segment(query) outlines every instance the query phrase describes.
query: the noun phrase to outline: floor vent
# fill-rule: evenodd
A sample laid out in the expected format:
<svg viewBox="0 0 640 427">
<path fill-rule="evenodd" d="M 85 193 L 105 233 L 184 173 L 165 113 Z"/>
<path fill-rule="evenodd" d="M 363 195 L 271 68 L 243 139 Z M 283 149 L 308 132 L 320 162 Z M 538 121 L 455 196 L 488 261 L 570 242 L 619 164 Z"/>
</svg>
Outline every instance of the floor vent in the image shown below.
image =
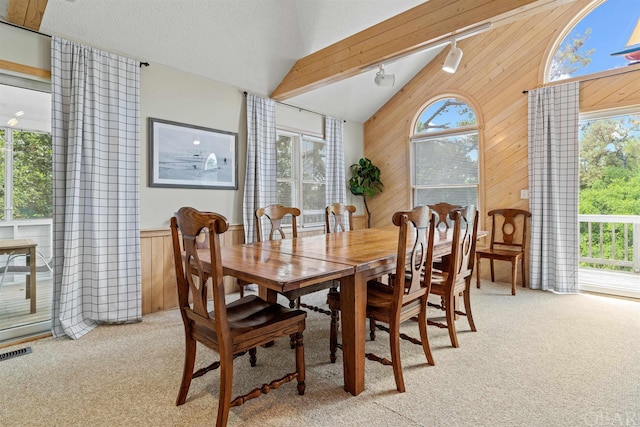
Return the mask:
<svg viewBox="0 0 640 427">
<path fill-rule="evenodd" d="M 24 348 L 8 352 L 0 354 L 0 361 L 2 361 L 17 357 L 31 353 L 32 353 L 31 347 L 28 347 Z"/>
</svg>

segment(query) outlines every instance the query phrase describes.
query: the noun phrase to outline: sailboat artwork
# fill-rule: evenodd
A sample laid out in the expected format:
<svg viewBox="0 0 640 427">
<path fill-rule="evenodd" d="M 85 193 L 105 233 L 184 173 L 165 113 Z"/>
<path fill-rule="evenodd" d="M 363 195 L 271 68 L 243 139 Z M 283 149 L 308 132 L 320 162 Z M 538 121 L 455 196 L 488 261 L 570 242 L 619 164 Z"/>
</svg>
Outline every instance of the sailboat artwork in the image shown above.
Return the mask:
<svg viewBox="0 0 640 427">
<path fill-rule="evenodd" d="M 632 64 L 640 62 L 640 19 L 639 19 L 634 30 L 631 35 L 629 39 L 625 48 L 617 52 L 611 53 L 611 55 L 621 55 L 628 61 Z"/>
</svg>

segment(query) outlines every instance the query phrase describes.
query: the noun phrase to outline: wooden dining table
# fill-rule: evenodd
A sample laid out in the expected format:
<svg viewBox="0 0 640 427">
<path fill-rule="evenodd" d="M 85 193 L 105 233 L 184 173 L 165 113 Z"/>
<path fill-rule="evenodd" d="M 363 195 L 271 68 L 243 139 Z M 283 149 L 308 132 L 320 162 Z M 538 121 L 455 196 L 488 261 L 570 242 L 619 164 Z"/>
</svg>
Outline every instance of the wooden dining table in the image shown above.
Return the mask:
<svg viewBox="0 0 640 427">
<path fill-rule="evenodd" d="M 367 281 L 395 270 L 398 244 L 398 227 L 390 225 L 384 227 L 260 242 L 222 247 L 223 273 L 251 283 L 260 284 L 260 295 L 275 303 L 277 294 L 328 280 L 336 279 L 340 281 L 344 389 L 354 395 L 360 394 L 365 388 L 365 352 Z M 447 234 L 436 233 L 434 245 L 434 257 L 450 254 L 451 240 Z"/>
</svg>

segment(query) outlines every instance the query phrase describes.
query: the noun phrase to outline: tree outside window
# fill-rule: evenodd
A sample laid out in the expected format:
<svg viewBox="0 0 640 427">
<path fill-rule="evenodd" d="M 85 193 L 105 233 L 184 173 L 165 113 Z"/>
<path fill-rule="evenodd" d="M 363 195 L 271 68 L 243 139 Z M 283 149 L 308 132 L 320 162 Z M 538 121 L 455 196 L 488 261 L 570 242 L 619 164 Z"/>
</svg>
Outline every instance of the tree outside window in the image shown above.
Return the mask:
<svg viewBox="0 0 640 427">
<path fill-rule="evenodd" d="M 424 109 L 417 120 L 412 139 L 412 180 L 414 205 L 423 205 L 444 202 L 460 205 L 477 205 L 479 180 L 478 163 L 478 136 L 476 115 L 471 107 L 462 100 L 454 98 L 445 98 L 432 103 Z"/>
<path fill-rule="evenodd" d="M 287 206 L 298 207 L 302 213 L 299 223 L 304 226 L 322 225 L 324 220 L 324 210 L 326 206 L 325 186 L 326 180 L 326 144 L 324 140 L 292 132 L 278 131 L 276 137 L 277 187 L 278 203 Z"/>
</svg>

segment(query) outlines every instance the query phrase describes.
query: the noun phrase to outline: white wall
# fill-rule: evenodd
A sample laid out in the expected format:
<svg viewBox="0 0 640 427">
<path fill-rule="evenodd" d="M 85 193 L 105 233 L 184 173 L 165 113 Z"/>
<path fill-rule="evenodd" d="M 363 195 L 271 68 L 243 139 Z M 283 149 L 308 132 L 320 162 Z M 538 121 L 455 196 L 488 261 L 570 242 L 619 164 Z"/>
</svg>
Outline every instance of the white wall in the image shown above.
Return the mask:
<svg viewBox="0 0 640 427">
<path fill-rule="evenodd" d="M 227 217 L 231 224 L 242 224 L 242 205 L 246 156 L 246 105 L 244 95 L 240 89 L 209 79 L 173 69 L 153 62 L 149 67 L 142 67 L 140 79 L 140 145 L 141 161 L 140 174 L 141 230 L 168 227 L 170 217 L 179 207 L 188 205 L 202 210 L 215 211 Z M 239 137 L 238 162 L 238 190 L 183 189 L 148 187 L 148 146 L 147 129 L 149 117 L 162 119 L 237 133 Z M 44 69 L 50 69 L 50 39 L 30 32 L 0 24 L 0 59 Z M 320 134 L 325 130 L 323 116 L 278 104 L 276 113 L 278 123 L 306 132 Z M 363 127 L 360 123 L 346 122 L 344 129 L 345 163 L 347 180 L 351 175 L 349 166 L 363 156 Z M 356 205 L 358 214 L 364 213 L 361 198 L 353 196 L 346 190 L 351 203 Z M 88 45 L 92 43 L 81 41 Z"/>
<path fill-rule="evenodd" d="M 0 59 L 2 60 L 46 70 L 50 70 L 50 66 L 51 62 L 50 57 L 50 45 L 51 39 L 48 37 L 8 25 L 0 24 Z M 9 74 L 18 74 L 4 71 Z M 43 80 L 35 77 L 31 77 L 38 80 Z"/>
</svg>

